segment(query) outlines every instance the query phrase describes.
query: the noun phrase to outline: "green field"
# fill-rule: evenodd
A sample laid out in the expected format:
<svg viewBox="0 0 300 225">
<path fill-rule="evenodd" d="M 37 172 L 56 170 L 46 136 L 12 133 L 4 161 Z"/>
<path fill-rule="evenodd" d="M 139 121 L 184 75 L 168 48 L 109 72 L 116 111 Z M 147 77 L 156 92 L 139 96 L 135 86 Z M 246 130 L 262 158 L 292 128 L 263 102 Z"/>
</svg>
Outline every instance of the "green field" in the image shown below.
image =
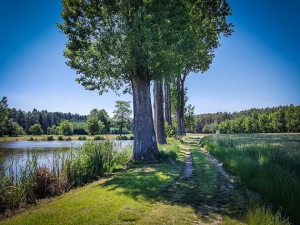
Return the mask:
<svg viewBox="0 0 300 225">
<path fill-rule="evenodd" d="M 126 169 L 118 170 L 104 176 L 99 180 L 67 192 L 57 197 L 38 201 L 37 205 L 28 205 L 24 210 L 8 212 L 4 216 L 14 215 L 1 221 L 0 224 L 137 224 L 256 224 L 289 225 L 288 221 L 283 219 L 278 208 L 269 208 L 261 198 L 248 192 L 247 185 L 237 180 L 233 183 L 216 170 L 207 155 L 202 152 L 197 144 L 199 138 L 185 138 L 181 141 L 169 139 L 169 144 L 159 146 L 161 152 L 157 162 L 140 163 L 132 161 Z M 235 146 L 246 146 L 258 143 L 262 145 L 273 145 L 271 136 L 254 136 L 250 135 L 226 136 L 221 135 L 216 138 L 212 136 L 205 137 L 202 144 L 224 151 L 220 144 L 233 152 Z M 193 161 L 192 174 L 188 177 L 184 176 L 186 146 L 189 146 Z M 224 160 L 224 165 L 234 173 L 238 175 Z M 293 215 L 287 208 L 283 207 L 283 211 Z M 235 160 L 235 156 L 237 152 L 231 155 L 231 160 Z M 294 221 L 298 222 L 297 217 L 293 217 Z M 294 139 L 288 143 L 292 144 Z"/>
<path fill-rule="evenodd" d="M 222 162 L 225 169 L 236 175 L 251 189 L 261 194 L 274 204 L 274 208 L 281 209 L 285 213 L 297 224 L 300 222 L 299 204 L 300 200 L 300 134 L 240 134 L 238 135 L 221 135 L 205 137 L 201 143 L 210 153 L 218 158 Z"/>
</svg>

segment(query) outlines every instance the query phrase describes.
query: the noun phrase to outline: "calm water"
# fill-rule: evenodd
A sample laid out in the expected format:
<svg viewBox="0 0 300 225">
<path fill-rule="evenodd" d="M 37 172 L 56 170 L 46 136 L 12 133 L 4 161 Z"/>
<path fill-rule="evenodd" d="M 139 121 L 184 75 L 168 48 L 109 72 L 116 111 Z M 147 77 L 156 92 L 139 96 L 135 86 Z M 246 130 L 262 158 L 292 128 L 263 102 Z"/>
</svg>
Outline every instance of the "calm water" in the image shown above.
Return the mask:
<svg viewBox="0 0 300 225">
<path fill-rule="evenodd" d="M 8 164 L 9 165 L 13 165 L 14 168 L 20 167 L 24 167 L 28 158 L 31 158 L 33 153 L 38 152 L 39 154 L 38 163 L 40 166 L 44 166 L 51 167 L 52 164 L 53 152 L 57 151 L 62 152 L 66 152 L 72 148 L 75 148 L 83 145 L 85 141 L 15 141 L 13 142 L 0 142 L 0 165 L 2 165 L 2 168 L 6 168 Z M 133 141 L 114 141 L 119 143 L 123 147 L 133 144 Z"/>
</svg>

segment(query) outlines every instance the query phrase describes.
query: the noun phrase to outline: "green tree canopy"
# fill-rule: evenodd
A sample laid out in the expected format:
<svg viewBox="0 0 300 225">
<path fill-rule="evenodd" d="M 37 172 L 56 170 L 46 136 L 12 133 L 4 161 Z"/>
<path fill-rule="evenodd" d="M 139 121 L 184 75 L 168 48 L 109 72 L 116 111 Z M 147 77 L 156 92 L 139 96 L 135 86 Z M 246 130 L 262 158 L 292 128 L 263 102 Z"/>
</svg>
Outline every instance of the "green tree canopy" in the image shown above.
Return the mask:
<svg viewBox="0 0 300 225">
<path fill-rule="evenodd" d="M 113 113 L 114 113 L 114 120 L 116 124 L 119 128 L 119 132 L 120 136 L 122 134 L 122 130 L 126 123 L 129 123 L 131 120 L 132 111 L 130 108 L 130 101 L 116 101 L 116 106 L 115 104 L 116 110 L 115 109 Z"/>
<path fill-rule="evenodd" d="M 89 115 L 86 122 L 86 128 L 85 128 L 87 133 L 90 135 L 94 135 L 101 134 L 103 129 L 105 128 L 104 124 L 100 121 L 97 115 Z"/>
<path fill-rule="evenodd" d="M 43 134 L 43 132 L 42 128 L 40 124 L 36 123 L 36 124 L 30 126 L 29 131 L 32 135 L 39 135 Z"/>
<path fill-rule="evenodd" d="M 72 135 L 74 131 L 74 128 L 72 123 L 67 120 L 65 120 L 61 122 L 58 127 L 59 134 L 66 135 Z"/>
<path fill-rule="evenodd" d="M 213 57 L 213 51 L 217 46 L 220 33 L 227 35 L 231 34 L 231 24 L 226 22 L 226 18 L 231 12 L 226 0 L 174 0 L 170 1 L 150 0 L 146 1 L 134 0 L 130 1 L 82 0 L 62 0 L 63 7 L 61 14 L 64 22 L 57 25 L 68 38 L 64 55 L 68 59 L 67 64 L 79 74 L 77 81 L 88 90 L 98 90 L 100 94 L 111 89 L 117 92 L 125 85 L 125 90 L 132 90 L 134 111 L 134 147 L 133 158 L 137 159 L 154 158 L 158 152 L 153 123 L 150 93 L 150 81 L 174 78 L 180 74 L 185 74 L 191 71 L 196 72 L 206 70 Z"/>
<path fill-rule="evenodd" d="M 8 119 L 9 109 L 8 110 L 7 98 L 5 95 L 0 102 L 0 136 L 4 136 L 2 135 L 5 133 L 6 129 L 6 123 Z"/>
<path fill-rule="evenodd" d="M 91 116 L 96 116 L 100 122 L 104 125 L 104 126 L 105 127 L 101 126 L 102 128 L 100 129 L 102 129 L 99 134 L 106 134 L 110 133 L 110 125 L 111 125 L 110 123 L 109 116 L 106 110 L 104 109 L 99 110 L 95 108 L 96 109 L 91 110 L 90 114 L 88 115 Z"/>
</svg>

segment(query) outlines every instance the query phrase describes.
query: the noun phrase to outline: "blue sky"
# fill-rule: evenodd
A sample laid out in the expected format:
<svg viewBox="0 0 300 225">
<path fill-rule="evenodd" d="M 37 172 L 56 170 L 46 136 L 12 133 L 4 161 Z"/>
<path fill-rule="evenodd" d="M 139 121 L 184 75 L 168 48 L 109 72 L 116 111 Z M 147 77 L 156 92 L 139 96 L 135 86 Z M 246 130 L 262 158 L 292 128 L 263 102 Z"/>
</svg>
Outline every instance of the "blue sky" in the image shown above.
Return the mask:
<svg viewBox="0 0 300 225">
<path fill-rule="evenodd" d="M 242 0 L 228 0 L 234 14 L 228 19 L 235 24 L 234 33 L 228 38 L 221 38 L 221 45 L 216 51 L 216 55 L 210 69 L 205 73 L 191 74 L 187 77 L 186 84 L 188 88 L 189 104 L 195 105 L 195 113 L 233 112 L 253 108 L 261 108 L 292 104 L 300 106 L 300 13 L 300 0 L 294 0 Z M 117 96 L 114 92 L 105 93 L 100 97 L 96 91 L 87 91 L 75 81 L 76 73 L 65 64 L 66 59 L 62 55 L 67 40 L 54 23 L 61 21 L 60 16 L 61 5 L 60 0 L 45 1 L 35 0 L 0 0 L 0 7 L 0 98 L 7 95 L 9 107 L 29 111 L 33 109 L 88 114 L 93 108 L 104 109 L 112 116 L 116 100 L 132 101 L 132 96 L 128 95 Z"/>
</svg>

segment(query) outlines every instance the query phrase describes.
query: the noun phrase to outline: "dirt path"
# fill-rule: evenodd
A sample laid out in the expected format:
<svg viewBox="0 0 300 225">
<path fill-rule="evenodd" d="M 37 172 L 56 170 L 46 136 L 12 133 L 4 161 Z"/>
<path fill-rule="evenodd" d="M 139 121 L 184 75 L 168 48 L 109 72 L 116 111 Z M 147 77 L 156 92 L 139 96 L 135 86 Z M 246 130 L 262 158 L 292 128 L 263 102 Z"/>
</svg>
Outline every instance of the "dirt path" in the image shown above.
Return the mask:
<svg viewBox="0 0 300 225">
<path fill-rule="evenodd" d="M 189 143 L 187 143 L 186 146 L 186 163 L 184 169 L 183 176 L 186 177 L 190 177 L 192 174 L 192 167 L 193 169 L 192 159 L 189 146 Z"/>
</svg>

